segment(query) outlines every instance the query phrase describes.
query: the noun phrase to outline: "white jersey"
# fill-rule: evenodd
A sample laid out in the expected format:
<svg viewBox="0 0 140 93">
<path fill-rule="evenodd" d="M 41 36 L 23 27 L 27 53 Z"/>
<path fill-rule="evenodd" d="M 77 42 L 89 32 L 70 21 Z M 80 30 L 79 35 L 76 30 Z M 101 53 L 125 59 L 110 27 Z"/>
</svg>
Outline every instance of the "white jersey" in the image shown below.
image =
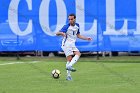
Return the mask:
<svg viewBox="0 0 140 93">
<path fill-rule="evenodd" d="M 76 22 L 74 26 L 69 25 L 71 24 L 64 25 L 60 31 L 61 32 L 62 32 L 66 33 L 66 37 L 64 37 L 62 42 L 62 46 L 73 47 L 75 47 L 76 37 L 77 39 L 77 34 L 79 34 L 80 33 L 79 28 L 79 24 L 77 23 Z"/>
</svg>

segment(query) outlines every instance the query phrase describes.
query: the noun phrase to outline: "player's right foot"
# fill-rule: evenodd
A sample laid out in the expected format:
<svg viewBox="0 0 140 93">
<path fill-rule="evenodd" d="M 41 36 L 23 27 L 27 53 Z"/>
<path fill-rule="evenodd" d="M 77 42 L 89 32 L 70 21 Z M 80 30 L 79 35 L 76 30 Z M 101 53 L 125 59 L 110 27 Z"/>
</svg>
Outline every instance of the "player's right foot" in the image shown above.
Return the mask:
<svg viewBox="0 0 140 93">
<path fill-rule="evenodd" d="M 71 81 L 72 79 L 72 77 L 71 76 L 67 76 L 66 80 Z"/>
<path fill-rule="evenodd" d="M 74 72 L 77 70 L 71 66 L 69 66 L 65 68 L 67 69 L 65 70 L 68 70 Z"/>
</svg>

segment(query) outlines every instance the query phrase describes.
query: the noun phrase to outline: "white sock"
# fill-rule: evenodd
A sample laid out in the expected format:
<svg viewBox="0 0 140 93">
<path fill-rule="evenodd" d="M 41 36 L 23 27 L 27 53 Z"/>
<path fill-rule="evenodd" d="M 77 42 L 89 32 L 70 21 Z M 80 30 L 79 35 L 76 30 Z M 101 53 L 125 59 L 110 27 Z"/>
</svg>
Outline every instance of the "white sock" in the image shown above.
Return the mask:
<svg viewBox="0 0 140 93">
<path fill-rule="evenodd" d="M 69 66 L 73 66 L 78 60 L 80 56 L 79 55 L 75 55 L 72 59 L 70 63 L 69 62 Z"/>
<path fill-rule="evenodd" d="M 67 70 L 67 76 L 71 76 L 71 71 Z M 70 63 L 71 62 L 67 61 L 66 66 L 67 67 Z"/>
</svg>

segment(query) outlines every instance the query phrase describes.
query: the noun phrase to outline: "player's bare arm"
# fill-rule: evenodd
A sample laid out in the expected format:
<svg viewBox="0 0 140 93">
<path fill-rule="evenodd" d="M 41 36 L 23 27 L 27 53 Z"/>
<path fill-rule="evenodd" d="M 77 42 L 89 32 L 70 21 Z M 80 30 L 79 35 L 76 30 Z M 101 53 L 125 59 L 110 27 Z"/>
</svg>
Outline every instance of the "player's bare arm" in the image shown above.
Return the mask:
<svg viewBox="0 0 140 93">
<path fill-rule="evenodd" d="M 93 38 L 83 36 L 79 34 L 77 34 L 77 37 L 81 39 L 91 41 L 92 39 Z"/>
<path fill-rule="evenodd" d="M 66 37 L 66 34 L 62 32 L 57 32 L 56 35 L 58 36 L 62 35 L 60 36 Z"/>
</svg>

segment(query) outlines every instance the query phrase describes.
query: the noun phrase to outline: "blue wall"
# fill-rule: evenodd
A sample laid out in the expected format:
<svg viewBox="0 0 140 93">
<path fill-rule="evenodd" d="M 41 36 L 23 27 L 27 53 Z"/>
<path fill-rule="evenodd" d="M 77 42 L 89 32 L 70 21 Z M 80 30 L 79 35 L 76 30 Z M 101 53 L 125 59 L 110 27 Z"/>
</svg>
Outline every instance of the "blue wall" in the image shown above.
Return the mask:
<svg viewBox="0 0 140 93">
<path fill-rule="evenodd" d="M 56 51 L 61 51 L 61 43 L 62 37 L 55 36 L 55 34 L 63 25 L 68 23 L 67 16 L 71 13 L 75 13 L 77 17 L 76 19 L 80 26 L 80 30 L 81 34 L 93 38 L 93 41 L 90 42 L 78 39 L 76 43 L 77 47 L 82 51 L 136 51 L 140 50 L 140 9 L 139 4 L 140 6 L 140 0 L 0 0 L 0 51 L 16 51 L 33 50 Z"/>
</svg>

